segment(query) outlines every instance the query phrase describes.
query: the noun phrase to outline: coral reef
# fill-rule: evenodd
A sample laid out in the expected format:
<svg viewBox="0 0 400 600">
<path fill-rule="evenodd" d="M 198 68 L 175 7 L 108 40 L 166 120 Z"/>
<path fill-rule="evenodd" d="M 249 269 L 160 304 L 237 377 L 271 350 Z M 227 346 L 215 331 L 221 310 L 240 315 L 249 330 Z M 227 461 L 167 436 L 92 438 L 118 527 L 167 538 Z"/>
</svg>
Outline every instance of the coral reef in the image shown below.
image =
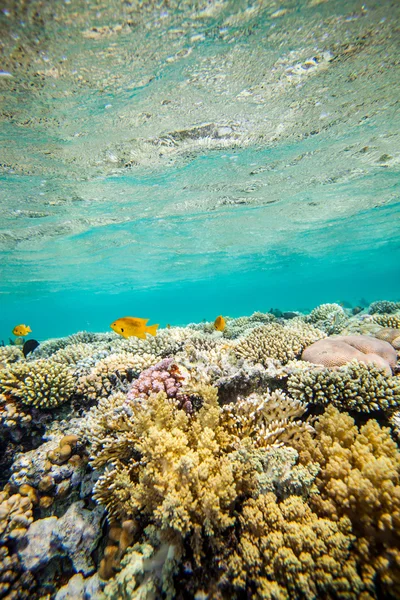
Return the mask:
<svg viewBox="0 0 400 600">
<path fill-rule="evenodd" d="M 32 511 L 32 504 L 29 497 L 18 494 L 11 495 L 3 490 L 0 494 L 0 534 L 1 542 L 4 543 L 11 539 L 15 540 L 23 537 L 33 520 Z"/>
<path fill-rule="evenodd" d="M 147 354 L 133 354 L 126 352 L 119 352 L 108 356 L 97 362 L 89 372 L 80 376 L 76 386 L 76 393 L 85 397 L 91 400 L 95 400 L 100 397 L 109 394 L 114 390 L 127 385 L 145 369 L 157 362 L 157 358 L 153 355 Z"/>
<path fill-rule="evenodd" d="M 368 311 L 371 315 L 376 313 L 381 314 L 390 314 L 400 310 L 400 302 L 384 301 L 378 301 L 371 303 Z"/>
<path fill-rule="evenodd" d="M 306 321 L 313 324 L 317 328 L 322 330 L 329 335 L 337 333 L 340 333 L 347 323 L 348 317 L 344 309 L 338 304 L 332 303 L 323 304 L 313 309 L 310 314 L 306 317 Z"/>
<path fill-rule="evenodd" d="M 6 346 L 0 346 L 0 369 L 5 369 L 9 365 L 23 359 L 23 354 L 21 349 L 17 346 L 8 345 Z"/>
<path fill-rule="evenodd" d="M 312 369 L 308 371 L 303 370 L 295 371 L 288 377 L 287 388 L 290 395 L 294 398 L 307 403 L 327 404 L 329 403 L 347 410 L 352 410 L 368 412 L 374 410 L 388 410 L 400 405 L 400 381 L 397 377 L 386 376 L 385 371 L 374 366 L 366 365 L 356 361 L 352 361 L 346 365 L 335 370 L 327 369 Z"/>
<path fill-rule="evenodd" d="M 383 327 L 387 328 L 400 329 L 400 314 L 377 314 L 373 316 L 373 321 Z"/>
<path fill-rule="evenodd" d="M 239 339 L 234 349 L 235 354 L 240 358 L 244 358 L 254 363 L 259 363 L 266 366 L 268 359 L 274 359 L 279 361 L 284 364 L 293 359 L 299 357 L 304 349 L 315 341 L 325 337 L 323 332 L 307 324 L 300 325 L 291 321 L 289 326 L 285 326 L 278 324 L 267 325 L 254 329 L 245 337 Z"/>
<path fill-rule="evenodd" d="M 301 463 L 317 462 L 321 468 L 315 481 L 320 494 L 310 495 L 310 507 L 320 516 L 336 521 L 344 517 L 350 519 L 353 533 L 356 537 L 353 541 L 353 553 L 358 563 L 358 570 L 365 586 L 375 598 L 375 586 L 378 581 L 388 593 L 394 597 L 400 596 L 400 453 L 396 444 L 391 438 L 389 429 L 381 426 L 374 420 L 370 420 L 358 430 L 350 416 L 339 412 L 335 407 L 329 407 L 316 424 L 317 436 L 312 438 L 307 433 L 297 442 Z"/>
<path fill-rule="evenodd" d="M 0 372 L 0 391 L 7 392 L 25 404 L 40 408 L 49 408 L 58 406 L 71 398 L 75 388 L 75 380 L 72 374 L 68 368 L 58 363 L 53 362 L 49 360 L 40 359 L 33 362 L 19 362 Z"/>
<path fill-rule="evenodd" d="M 342 517 L 335 522 L 328 518 L 318 517 L 300 497 L 293 496 L 279 503 L 274 494 L 269 493 L 245 501 L 239 521 L 238 542 L 236 551 L 227 558 L 227 571 L 223 579 L 229 581 L 236 593 L 227 597 L 238 597 L 238 591 L 244 591 L 252 597 L 261 599 L 290 598 L 343 597 L 357 599 L 364 586 L 358 574 L 356 562 L 351 555 L 351 547 L 355 539 L 351 532 L 351 525 L 348 518 Z"/>
<path fill-rule="evenodd" d="M 375 334 L 378 339 L 384 340 L 390 343 L 396 350 L 400 350 L 400 329 L 390 328 L 382 328 Z"/>
<path fill-rule="evenodd" d="M 386 341 L 363 335 L 352 335 L 347 336 L 332 336 L 326 339 L 320 340 L 305 349 L 302 354 L 301 359 L 308 362 L 322 365 L 326 367 L 340 367 L 354 360 L 367 364 L 371 364 L 384 369 L 390 376 L 396 364 L 397 358 L 396 353 L 391 345 Z"/>
</svg>

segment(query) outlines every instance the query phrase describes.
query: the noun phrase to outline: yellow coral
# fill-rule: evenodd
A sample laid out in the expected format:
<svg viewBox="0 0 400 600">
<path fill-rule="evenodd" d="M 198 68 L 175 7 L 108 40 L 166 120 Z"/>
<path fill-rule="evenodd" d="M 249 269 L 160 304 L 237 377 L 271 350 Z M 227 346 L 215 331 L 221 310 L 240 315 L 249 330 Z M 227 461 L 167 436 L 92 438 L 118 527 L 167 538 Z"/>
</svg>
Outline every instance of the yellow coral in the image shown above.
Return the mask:
<svg viewBox="0 0 400 600">
<path fill-rule="evenodd" d="M 14 494 L 10 496 L 8 492 L 2 491 L 0 494 L 0 536 L 3 543 L 10 539 L 16 539 L 20 538 L 25 534 L 27 529 L 33 521 L 32 510 L 32 504 L 29 497 L 18 494 Z"/>
<path fill-rule="evenodd" d="M 395 597 L 400 597 L 400 453 L 395 442 L 390 438 L 390 429 L 382 427 L 374 420 L 370 420 L 358 430 L 351 416 L 341 413 L 333 407 L 329 407 L 316 424 L 317 435 L 314 439 L 306 433 L 296 444 L 300 452 L 301 461 L 306 464 L 310 461 L 316 461 L 322 466 L 315 482 L 319 490 L 319 495 L 311 495 L 310 505 L 317 514 L 335 520 L 348 516 L 351 520 L 353 532 L 357 537 L 354 546 L 355 555 L 361 566 L 362 577 L 366 585 L 372 587 L 377 576 Z"/>
<path fill-rule="evenodd" d="M 373 317 L 373 321 L 378 324 L 386 328 L 400 329 L 400 313 L 394 314 L 375 314 Z"/>
<path fill-rule="evenodd" d="M 254 598 L 275 600 L 280 599 L 298 598 L 313 599 L 321 597 L 357 598 L 364 587 L 356 569 L 357 565 L 351 554 L 351 546 L 354 540 L 349 519 L 342 517 L 335 522 L 325 518 L 318 517 L 300 496 L 291 496 L 279 504 L 274 494 L 269 493 L 246 501 L 239 519 L 238 544 L 236 551 L 227 557 L 227 572 L 224 578 L 232 583 L 236 590 L 244 590 Z M 238 594 L 229 596 L 237 598 Z"/>
</svg>

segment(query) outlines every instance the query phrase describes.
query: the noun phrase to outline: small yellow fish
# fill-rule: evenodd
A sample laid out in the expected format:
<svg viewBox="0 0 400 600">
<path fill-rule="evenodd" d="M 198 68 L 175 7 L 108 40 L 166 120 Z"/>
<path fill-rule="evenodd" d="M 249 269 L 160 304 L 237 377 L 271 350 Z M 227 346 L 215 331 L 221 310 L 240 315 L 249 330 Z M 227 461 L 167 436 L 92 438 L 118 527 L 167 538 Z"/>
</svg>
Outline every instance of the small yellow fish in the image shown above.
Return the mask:
<svg viewBox="0 0 400 600">
<path fill-rule="evenodd" d="M 214 322 L 214 328 L 219 331 L 224 331 L 226 324 L 225 320 L 221 315 L 217 317 Z"/>
<path fill-rule="evenodd" d="M 156 332 L 159 325 L 157 324 L 150 326 L 146 325 L 149 319 L 145 319 L 130 317 L 123 317 L 115 321 L 110 325 L 111 329 L 117 333 L 125 338 L 128 338 L 133 336 L 142 339 L 146 339 L 146 332 L 154 336 L 156 335 Z"/>
<path fill-rule="evenodd" d="M 24 336 L 28 334 L 28 333 L 32 331 L 30 327 L 23 324 L 22 324 L 15 326 L 12 332 L 15 336 Z"/>
</svg>

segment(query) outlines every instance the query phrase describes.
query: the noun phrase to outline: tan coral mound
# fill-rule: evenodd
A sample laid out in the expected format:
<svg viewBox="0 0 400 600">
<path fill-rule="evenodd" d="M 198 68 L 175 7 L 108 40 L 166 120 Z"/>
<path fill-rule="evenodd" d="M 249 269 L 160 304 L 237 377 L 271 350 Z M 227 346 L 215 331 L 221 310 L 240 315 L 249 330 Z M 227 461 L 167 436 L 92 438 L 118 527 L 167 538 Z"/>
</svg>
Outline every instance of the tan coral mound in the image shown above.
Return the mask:
<svg viewBox="0 0 400 600">
<path fill-rule="evenodd" d="M 340 367 L 353 360 L 357 360 L 366 364 L 372 364 L 385 369 L 388 374 L 391 374 L 391 369 L 395 367 L 397 359 L 396 353 L 392 346 L 388 342 L 365 335 L 352 335 L 348 336 L 334 336 L 315 342 L 304 350 L 301 357 L 302 360 L 316 364 L 320 364 L 326 367 Z"/>
<path fill-rule="evenodd" d="M 299 598 L 309 599 L 334 597 L 339 598 L 357 599 L 364 586 L 357 572 L 357 565 L 351 554 L 351 546 L 355 539 L 351 532 L 351 525 L 348 518 L 342 517 L 336 521 L 320 517 L 311 510 L 301 497 L 293 496 L 278 504 L 274 494 L 269 493 L 246 501 L 239 519 L 238 546 L 236 551 L 228 557 L 226 578 L 231 581 L 234 587 L 246 593 L 246 597 L 268 600 Z M 236 598 L 241 596 L 234 594 L 229 596 Z"/>
<path fill-rule="evenodd" d="M 65 366 L 46 359 L 41 359 L 31 362 L 18 362 L 4 370 L 0 371 L 0 391 L 8 392 L 24 404 L 31 405 L 40 408 L 49 408 L 57 406 L 69 400 L 74 393 L 75 385 L 75 380 L 69 368 Z"/>
<path fill-rule="evenodd" d="M 354 361 L 334 370 L 328 368 L 324 369 L 316 368 L 306 371 L 302 368 L 294 371 L 289 375 L 287 385 L 288 391 L 291 396 L 303 402 L 308 402 L 320 404 L 330 404 L 347 409 L 367 412 L 380 409 L 386 411 L 400 405 L 400 378 L 386 375 L 385 371 L 374 366 Z"/>
<path fill-rule="evenodd" d="M 19 494 L 14 494 L 10 496 L 8 492 L 2 491 L 0 494 L 0 535 L 2 543 L 10 539 L 17 539 L 22 537 L 26 532 L 33 520 L 31 500 L 26 496 L 22 496 Z"/>
<path fill-rule="evenodd" d="M 259 363 L 266 367 L 269 359 L 274 359 L 279 361 L 284 364 L 293 359 L 299 357 L 304 349 L 317 340 L 325 337 L 325 333 L 308 324 L 304 323 L 300 326 L 298 322 L 293 327 L 276 324 L 262 326 L 252 330 L 250 334 L 243 338 L 239 339 L 235 347 L 234 352 L 239 358 L 243 358 L 255 363 Z"/>
<path fill-rule="evenodd" d="M 316 424 L 317 436 L 313 438 L 305 433 L 297 444 L 301 462 L 306 465 L 310 461 L 320 463 L 321 469 L 315 481 L 320 493 L 310 495 L 310 507 L 320 516 L 336 521 L 346 516 L 351 520 L 353 533 L 357 536 L 353 546 L 353 553 L 359 563 L 360 574 L 364 583 L 371 591 L 375 589 L 375 585 L 381 583 L 386 591 L 393 597 L 400 598 L 400 452 L 396 444 L 391 438 L 389 429 L 381 426 L 374 420 L 369 420 L 367 424 L 358 429 L 350 415 L 340 412 L 333 407 L 329 407 Z"/>
<path fill-rule="evenodd" d="M 387 328 L 385 327 L 376 333 L 376 338 L 389 342 L 396 350 L 400 350 L 400 329 L 392 328 Z"/>
</svg>

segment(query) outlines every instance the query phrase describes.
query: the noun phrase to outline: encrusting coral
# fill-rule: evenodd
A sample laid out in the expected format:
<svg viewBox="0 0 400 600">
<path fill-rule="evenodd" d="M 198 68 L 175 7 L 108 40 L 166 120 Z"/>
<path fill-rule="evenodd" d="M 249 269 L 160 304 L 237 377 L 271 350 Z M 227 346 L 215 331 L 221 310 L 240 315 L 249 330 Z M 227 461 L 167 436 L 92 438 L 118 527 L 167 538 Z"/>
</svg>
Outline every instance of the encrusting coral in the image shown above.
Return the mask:
<svg viewBox="0 0 400 600">
<path fill-rule="evenodd" d="M 266 366 L 268 359 L 274 359 L 279 361 L 284 364 L 291 360 L 300 356 L 303 350 L 317 340 L 325 337 L 326 334 L 312 326 L 305 324 L 301 326 L 297 323 L 293 326 L 285 326 L 275 323 L 257 328 L 251 331 L 246 337 L 240 338 L 235 346 L 234 351 L 237 356 L 248 360 L 254 363 L 259 363 Z"/>
<path fill-rule="evenodd" d="M 400 452 L 396 444 L 391 438 L 389 429 L 381 426 L 374 420 L 370 420 L 358 430 L 349 414 L 339 412 L 335 407 L 329 407 L 316 424 L 317 435 L 313 438 L 307 433 L 295 443 L 300 455 L 300 461 L 306 465 L 310 461 L 319 463 L 321 468 L 315 480 L 319 493 L 311 495 L 309 500 L 312 510 L 322 517 L 337 521 L 345 517 L 350 519 L 354 536 L 352 554 L 358 562 L 358 570 L 364 584 L 374 598 L 380 584 L 391 597 L 400 598 Z"/>
<path fill-rule="evenodd" d="M 386 375 L 385 371 L 372 365 L 366 365 L 357 361 L 352 361 L 346 365 L 335 370 L 326 368 L 322 369 L 315 368 L 308 370 L 301 369 L 288 376 L 287 387 L 289 394 L 294 398 L 306 403 L 331 404 L 349 410 L 354 410 L 367 412 L 380 409 L 386 411 L 400 405 L 400 382 L 398 378 Z"/>
<path fill-rule="evenodd" d="M 301 357 L 302 360 L 327 367 L 340 367 L 354 360 L 367 364 L 371 364 L 384 369 L 389 376 L 396 365 L 397 357 L 396 353 L 392 346 L 386 341 L 365 335 L 350 335 L 348 336 L 334 336 L 315 342 L 304 350 Z"/>
<path fill-rule="evenodd" d="M 50 408 L 55 407 L 69 400 L 74 392 L 75 386 L 75 380 L 69 368 L 50 360 L 41 359 L 31 362 L 19 362 L 10 366 L 5 370 L 0 371 L 0 391 L 8 393 L 19 400 L 24 404 L 39 408 Z"/>
</svg>

